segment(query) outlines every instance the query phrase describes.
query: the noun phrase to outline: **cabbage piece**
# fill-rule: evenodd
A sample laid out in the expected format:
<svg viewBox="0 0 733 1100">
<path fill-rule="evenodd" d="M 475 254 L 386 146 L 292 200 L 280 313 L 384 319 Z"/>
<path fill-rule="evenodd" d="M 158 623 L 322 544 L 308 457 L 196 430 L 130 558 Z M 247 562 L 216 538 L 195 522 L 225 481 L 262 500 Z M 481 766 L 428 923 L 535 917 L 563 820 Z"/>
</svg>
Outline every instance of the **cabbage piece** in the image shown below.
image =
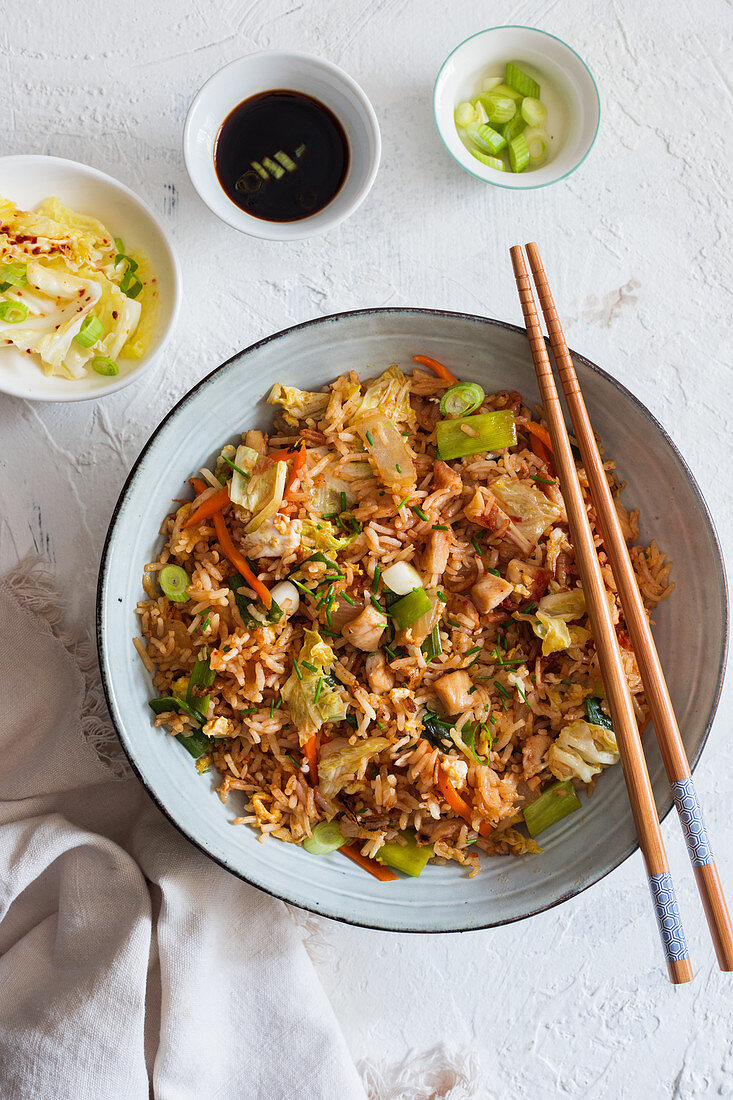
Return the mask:
<svg viewBox="0 0 733 1100">
<path fill-rule="evenodd" d="M 402 495 L 413 490 L 416 482 L 416 470 L 411 451 L 405 438 L 397 427 L 380 413 L 372 413 L 358 421 L 357 430 L 365 445 L 368 454 L 381 481 L 390 488 L 395 495 Z"/>
<path fill-rule="evenodd" d="M 325 723 L 344 719 L 346 715 L 346 696 L 342 686 L 328 682 L 326 677 L 335 660 L 334 652 L 316 631 L 305 629 L 304 641 L 297 659 L 300 676 L 294 668 L 280 693 L 288 706 L 291 718 L 297 727 L 301 746 Z M 313 665 L 317 671 L 310 669 L 307 665 Z"/>
<path fill-rule="evenodd" d="M 359 537 L 358 533 L 342 537 L 336 535 L 332 524 L 327 520 L 320 520 L 316 522 L 309 519 L 303 519 L 301 523 L 302 539 L 303 545 L 310 549 L 315 549 L 327 552 L 337 552 L 351 545 Z"/>
<path fill-rule="evenodd" d="M 348 782 L 355 777 L 363 762 L 370 759 L 388 747 L 390 743 L 386 737 L 371 737 L 352 745 L 345 739 L 334 740 L 328 745 L 325 754 L 321 755 L 318 764 L 319 787 L 324 797 L 332 800 Z"/>
<path fill-rule="evenodd" d="M 566 622 L 581 618 L 586 613 L 586 603 L 582 588 L 577 588 L 567 592 L 560 592 L 547 595 L 541 598 L 538 604 L 538 610 L 547 616 L 561 619 Z"/>
<path fill-rule="evenodd" d="M 267 403 L 272 405 L 279 404 L 285 413 L 285 417 L 288 422 L 293 423 L 308 417 L 318 418 L 325 413 L 330 397 L 329 393 L 323 393 L 303 391 L 294 387 L 289 387 L 276 383 L 272 388 L 267 399 Z"/>
<path fill-rule="evenodd" d="M 229 487 L 229 496 L 233 503 L 241 507 L 249 507 L 245 503 L 245 499 L 254 469 L 260 457 L 257 451 L 245 445 L 240 445 L 236 449 L 225 447 L 221 452 L 244 473 L 234 470 L 227 463 L 223 464 L 232 475 Z M 230 449 L 233 453 L 229 454 Z"/>
<path fill-rule="evenodd" d="M 0 254 L 5 262 L 23 263 L 37 260 L 41 257 L 62 257 L 67 270 L 74 272 L 84 267 L 91 267 L 110 276 L 114 270 L 114 257 L 117 251 L 112 236 L 103 224 L 96 219 L 70 210 L 56 197 L 44 201 L 37 211 L 23 211 L 7 200 L 0 199 Z"/>
<path fill-rule="evenodd" d="M 259 474 L 253 474 L 240 497 L 239 506 L 252 515 L 245 529 L 247 533 L 255 531 L 267 520 L 273 517 L 277 512 L 283 499 L 287 472 L 287 465 L 285 461 L 278 461 Z"/>
<path fill-rule="evenodd" d="M 542 535 L 561 516 L 561 509 L 550 501 L 543 493 L 525 481 L 502 475 L 491 484 L 490 489 L 504 510 L 512 520 L 515 528 L 532 546 L 536 545 Z"/>
<path fill-rule="evenodd" d="M 367 383 L 365 392 L 357 409 L 350 417 L 350 424 L 356 424 L 362 419 L 378 411 L 381 416 L 398 425 L 415 419 L 415 414 L 409 401 L 410 379 L 394 364 L 375 380 Z"/>
<path fill-rule="evenodd" d="M 554 776 L 561 780 L 576 778 L 587 783 L 604 768 L 617 763 L 620 759 L 616 740 L 612 730 L 581 720 L 576 720 L 563 728 L 555 742 L 550 746 L 547 765 Z"/>
</svg>

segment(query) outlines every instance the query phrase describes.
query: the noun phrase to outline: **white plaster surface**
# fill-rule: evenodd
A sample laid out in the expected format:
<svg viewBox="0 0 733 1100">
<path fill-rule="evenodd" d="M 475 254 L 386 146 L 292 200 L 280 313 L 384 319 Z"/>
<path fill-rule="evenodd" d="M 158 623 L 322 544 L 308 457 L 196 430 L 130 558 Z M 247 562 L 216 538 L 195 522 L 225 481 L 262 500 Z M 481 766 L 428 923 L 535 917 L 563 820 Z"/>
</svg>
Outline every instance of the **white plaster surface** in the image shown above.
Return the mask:
<svg viewBox="0 0 733 1100">
<path fill-rule="evenodd" d="M 127 4 L 29 0 L 4 6 L 0 23 L 1 151 L 48 153 L 88 162 L 131 185 L 162 215 L 172 234 L 184 271 L 184 302 L 177 333 L 158 367 L 124 392 L 92 404 L 42 407 L 0 395 L 0 569 L 35 548 L 48 556 L 79 620 L 91 626 L 98 559 L 110 514 L 129 467 L 158 420 L 189 387 L 229 355 L 268 333 L 314 316 L 369 305 L 437 306 L 520 321 L 507 250 L 510 243 L 539 240 L 571 345 L 617 375 L 660 419 L 688 459 L 713 512 L 727 557 L 733 552 L 731 449 L 732 392 L 729 326 L 731 307 L 731 6 L 723 0 L 453 0 L 220 0 L 135 0 Z M 693 984 L 675 989 L 666 980 L 639 855 L 582 896 L 528 922 L 489 932 L 416 938 L 365 931 L 302 915 L 314 958 L 355 1056 L 394 1065 L 441 1042 L 480 1061 L 482 1085 L 470 1094 L 495 1100 L 557 1097 L 626 1100 L 733 1096 L 733 979 L 717 970 L 676 821 L 669 817 L 664 831 L 697 976 Z M 384 137 L 383 165 L 371 196 L 350 221 L 317 241 L 278 245 L 249 239 L 219 223 L 197 199 L 184 170 L 179 141 L 187 105 L 202 82 L 220 66 L 244 53 L 267 47 L 304 49 L 340 63 L 361 83 L 375 105 Z M 589 160 L 569 181 L 537 192 L 515 193 L 490 188 L 464 174 L 444 152 L 432 124 L 431 87 L 441 61 L 459 41 L 481 28 L 502 23 L 534 24 L 571 42 L 599 80 L 603 111 L 600 135 Z M 723 879 L 733 892 L 730 686 L 696 776 Z"/>
</svg>

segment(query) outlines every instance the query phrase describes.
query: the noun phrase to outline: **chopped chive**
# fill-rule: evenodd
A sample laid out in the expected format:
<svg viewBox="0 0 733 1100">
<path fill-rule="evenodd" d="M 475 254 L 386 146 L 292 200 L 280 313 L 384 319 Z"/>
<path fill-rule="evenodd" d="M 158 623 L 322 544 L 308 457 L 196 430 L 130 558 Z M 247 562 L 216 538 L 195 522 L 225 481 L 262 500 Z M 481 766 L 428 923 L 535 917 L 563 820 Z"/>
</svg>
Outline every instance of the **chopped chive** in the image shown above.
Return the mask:
<svg viewBox="0 0 733 1100">
<path fill-rule="evenodd" d="M 489 721 L 492 725 L 496 725 L 496 721 L 495 717 L 491 716 L 489 717 Z"/>
<path fill-rule="evenodd" d="M 211 621 L 211 616 L 207 615 L 206 619 L 204 621 L 201 625 L 200 629 L 202 632 L 207 629 Z"/>
<path fill-rule="evenodd" d="M 467 651 L 463 656 L 470 656 L 473 654 L 481 651 L 483 647 L 478 644 Z"/>
<path fill-rule="evenodd" d="M 275 702 L 274 697 L 271 701 L 270 706 L 270 718 L 274 717 L 275 706 Z"/>
<path fill-rule="evenodd" d="M 371 602 L 375 608 L 384 613 L 384 609 L 383 608 L 373 593 L 369 593 L 369 597 Z"/>
<path fill-rule="evenodd" d="M 500 648 L 503 649 L 505 648 L 504 643 L 504 636 L 502 630 L 497 630 L 497 643 Z"/>
<path fill-rule="evenodd" d="M 314 703 L 318 702 L 320 696 L 323 680 L 323 676 L 319 676 L 316 687 L 314 695 Z"/>
<path fill-rule="evenodd" d="M 480 658 L 480 653 L 473 658 L 473 660 L 465 667 L 467 668 L 471 668 L 477 663 Z"/>
<path fill-rule="evenodd" d="M 369 446 L 374 446 L 374 439 L 372 434 L 368 429 L 365 434 L 366 434 L 366 436 L 367 442 L 371 445 Z"/>
<path fill-rule="evenodd" d="M 414 513 L 416 515 L 423 521 L 428 521 L 428 517 L 423 510 L 416 506 L 412 506 L 411 509 Z"/>
<path fill-rule="evenodd" d="M 298 678 L 301 682 L 303 678 L 297 659 L 293 657 L 293 663 L 294 669 Z"/>
<path fill-rule="evenodd" d="M 326 620 L 330 629 L 333 627 L 333 623 L 331 607 L 327 605 L 326 612 Z"/>
<path fill-rule="evenodd" d="M 487 568 L 486 571 L 491 574 L 495 576 L 500 577 L 501 575 L 500 571 L 492 568 Z"/>
<path fill-rule="evenodd" d="M 300 582 L 291 577 L 290 579 L 293 584 L 300 590 L 310 595 L 313 595 L 313 590 L 308 587 Z"/>
<path fill-rule="evenodd" d="M 550 485 L 557 485 L 556 481 L 548 479 L 534 475 L 530 475 L 530 480 Z"/>
<path fill-rule="evenodd" d="M 240 716 L 245 716 L 257 712 L 258 708 L 256 707 L 252 707 L 247 709 L 239 711 Z"/>
<path fill-rule="evenodd" d="M 311 663 L 307 661 L 303 660 L 301 665 L 306 668 L 310 671 L 316 673 L 319 671 L 317 667 Z"/>
<path fill-rule="evenodd" d="M 397 511 L 399 511 L 406 503 L 409 499 L 409 494 L 403 498 L 401 502 L 397 505 Z"/>
<path fill-rule="evenodd" d="M 383 731 L 384 728 L 382 722 L 378 720 L 375 722 L 379 729 Z"/>
<path fill-rule="evenodd" d="M 340 632 L 321 626 L 320 630 L 322 634 L 333 637 L 340 637 Z M 327 620 L 330 616 L 330 611 L 327 615 Z M 332 619 L 331 624 L 332 626 Z"/>
<path fill-rule="evenodd" d="M 392 660 L 396 659 L 396 653 L 388 646 L 384 646 L 384 651 L 389 655 Z"/>
<path fill-rule="evenodd" d="M 249 481 L 251 475 L 242 469 L 237 465 L 222 454 L 220 457 L 232 468 L 242 476 Z"/>
<path fill-rule="evenodd" d="M 447 625 L 457 629 L 462 630 L 461 625 L 454 620 L 448 619 L 446 621 Z"/>
<path fill-rule="evenodd" d="M 449 529 L 448 525 L 437 524 L 433 524 L 432 527 L 433 530 L 448 531 Z"/>
<path fill-rule="evenodd" d="M 325 514 L 321 518 L 330 520 L 333 519 L 338 519 L 340 514 L 335 511 Z"/>
<path fill-rule="evenodd" d="M 347 499 L 345 491 L 340 491 L 340 504 L 341 512 L 345 512 L 347 507 Z"/>
<path fill-rule="evenodd" d="M 346 592 L 341 592 L 340 597 L 346 601 L 349 605 L 354 606 L 355 602 L 353 598 Z"/>
<path fill-rule="evenodd" d="M 376 564 L 374 572 L 372 586 L 372 592 L 377 593 L 379 589 L 379 585 L 381 574 L 381 567 Z"/>
<path fill-rule="evenodd" d="M 472 685 L 468 690 L 468 694 L 470 695 L 474 693 L 477 689 L 475 685 Z"/>
<path fill-rule="evenodd" d="M 493 683 L 500 695 L 505 699 L 509 698 L 510 695 L 506 688 L 498 681 L 494 679 Z"/>
<path fill-rule="evenodd" d="M 275 706 L 275 710 L 279 709 L 282 705 L 283 701 L 282 697 L 281 697 Z"/>
<path fill-rule="evenodd" d="M 447 597 L 444 593 L 440 591 L 436 593 L 437 597 L 441 602 L 446 603 L 447 603 Z"/>
<path fill-rule="evenodd" d="M 301 767 L 300 763 L 298 762 L 292 754 L 287 754 L 289 758 L 296 767 L 296 768 L 300 769 Z"/>
<path fill-rule="evenodd" d="M 489 675 L 482 675 L 474 677 L 477 680 L 489 680 L 493 678 Z"/>
<path fill-rule="evenodd" d="M 320 582 L 321 584 L 325 583 L 334 582 L 343 578 L 345 574 L 339 573 L 337 574 L 330 574 L 324 577 L 322 581 Z"/>
<path fill-rule="evenodd" d="M 402 474 L 402 470 L 400 465 L 397 463 L 395 467 L 398 474 Z"/>
<path fill-rule="evenodd" d="M 533 609 L 537 607 L 536 601 L 528 605 L 524 608 L 520 608 L 520 613 L 529 614 Z"/>
<path fill-rule="evenodd" d="M 471 543 L 477 555 L 481 556 L 482 552 L 476 538 L 472 536 Z"/>
<path fill-rule="evenodd" d="M 520 695 L 520 696 L 525 704 L 527 704 L 527 699 L 525 694 L 523 690 L 519 685 L 515 685 L 516 689 Z"/>
</svg>

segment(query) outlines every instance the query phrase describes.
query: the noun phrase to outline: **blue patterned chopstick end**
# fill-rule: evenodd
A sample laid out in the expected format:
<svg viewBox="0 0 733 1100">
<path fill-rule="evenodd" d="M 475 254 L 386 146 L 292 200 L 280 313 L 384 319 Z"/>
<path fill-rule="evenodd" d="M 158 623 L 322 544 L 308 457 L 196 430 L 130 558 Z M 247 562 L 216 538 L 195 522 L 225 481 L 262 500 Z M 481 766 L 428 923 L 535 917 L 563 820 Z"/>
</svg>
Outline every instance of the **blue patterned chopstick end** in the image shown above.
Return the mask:
<svg viewBox="0 0 733 1100">
<path fill-rule="evenodd" d="M 667 961 L 678 961 L 688 957 L 688 951 L 679 913 L 674 887 L 670 873 L 666 872 L 648 877 L 658 925 Z"/>
<path fill-rule="evenodd" d="M 700 867 L 714 862 L 711 848 L 708 840 L 692 778 L 688 778 L 671 783 L 671 789 L 682 827 L 688 851 L 693 867 Z"/>
</svg>

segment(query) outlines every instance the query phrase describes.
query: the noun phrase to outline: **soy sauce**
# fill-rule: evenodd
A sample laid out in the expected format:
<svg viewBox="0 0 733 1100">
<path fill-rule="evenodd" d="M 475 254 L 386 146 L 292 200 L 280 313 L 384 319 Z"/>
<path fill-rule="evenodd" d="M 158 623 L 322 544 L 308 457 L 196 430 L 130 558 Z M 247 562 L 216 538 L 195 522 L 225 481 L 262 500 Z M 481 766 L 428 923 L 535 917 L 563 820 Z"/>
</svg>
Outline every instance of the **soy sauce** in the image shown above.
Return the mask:
<svg viewBox="0 0 733 1100">
<path fill-rule="evenodd" d="M 320 211 L 334 198 L 343 184 L 349 165 L 349 146 L 343 127 L 333 113 L 319 101 L 302 93 L 285 90 L 273 90 L 252 96 L 235 107 L 221 125 L 214 151 L 214 163 L 219 182 L 230 199 L 245 212 L 260 219 L 275 222 L 289 222 L 303 219 Z"/>
</svg>

